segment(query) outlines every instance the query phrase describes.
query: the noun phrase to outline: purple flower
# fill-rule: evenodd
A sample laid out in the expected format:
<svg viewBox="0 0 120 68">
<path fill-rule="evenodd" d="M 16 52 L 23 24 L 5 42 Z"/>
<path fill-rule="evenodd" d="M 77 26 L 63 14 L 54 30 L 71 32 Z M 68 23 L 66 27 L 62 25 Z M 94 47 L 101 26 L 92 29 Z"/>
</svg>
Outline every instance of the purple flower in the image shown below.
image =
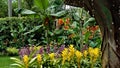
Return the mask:
<svg viewBox="0 0 120 68">
<path fill-rule="evenodd" d="M 43 54 L 44 52 L 44 48 L 42 46 L 39 50 L 39 54 Z"/>
<path fill-rule="evenodd" d="M 19 53 L 20 57 L 23 57 L 24 55 L 28 55 L 29 57 L 30 53 L 29 47 L 21 47 L 23 48 L 19 49 Z"/>
<path fill-rule="evenodd" d="M 57 45 L 55 45 L 53 49 L 54 53 L 56 53 L 58 49 Z"/>
<path fill-rule="evenodd" d="M 48 45 L 46 49 L 46 53 L 48 53 L 49 55 L 50 51 L 50 46 Z"/>
<path fill-rule="evenodd" d="M 64 50 L 65 46 L 66 45 L 60 45 L 62 46 L 58 49 L 58 53 L 60 53 Z"/>
</svg>

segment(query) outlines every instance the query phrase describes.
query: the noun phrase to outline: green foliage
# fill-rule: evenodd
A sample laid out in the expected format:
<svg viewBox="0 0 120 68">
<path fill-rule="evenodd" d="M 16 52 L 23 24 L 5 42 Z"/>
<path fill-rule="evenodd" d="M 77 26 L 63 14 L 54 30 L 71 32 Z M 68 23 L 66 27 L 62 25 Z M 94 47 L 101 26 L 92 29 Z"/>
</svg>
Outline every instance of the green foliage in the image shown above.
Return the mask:
<svg viewBox="0 0 120 68">
<path fill-rule="evenodd" d="M 15 66 L 21 68 L 26 68 L 26 64 L 24 64 L 24 61 L 22 61 L 19 59 L 13 57 L 9 58 L 11 59 L 16 63 L 12 64 L 11 65 L 11 66 Z M 36 59 L 36 57 L 29 59 L 28 66 L 29 64 L 29 68 L 33 67 L 31 66 L 35 67 L 33 65 Z"/>
<path fill-rule="evenodd" d="M 7 15 L 7 0 L 1 0 L 0 3 L 0 17 L 6 17 Z"/>
<path fill-rule="evenodd" d="M 34 5 L 34 0 L 22 0 L 22 6 L 27 9 L 32 9 Z"/>
<path fill-rule="evenodd" d="M 48 8 L 49 4 L 49 0 L 33 0 L 35 1 L 35 5 L 41 10 L 44 11 Z"/>
<path fill-rule="evenodd" d="M 41 34 L 41 31 L 45 29 L 42 29 L 44 27 L 38 27 L 42 25 L 42 24 L 39 18 L 34 18 L 36 19 L 30 18 L 1 18 L 0 21 L 0 26 L 1 24 L 0 29 L 1 27 L 0 32 L 0 47 L 2 50 L 6 48 L 4 47 L 11 46 L 13 47 L 14 46 L 18 48 L 19 47 L 23 46 L 27 44 L 34 44 L 39 43 L 37 42 L 41 40 L 39 39 L 43 36 L 41 35 L 45 36 L 43 35 L 45 34 Z M 44 33 L 44 31 L 42 32 Z"/>
<path fill-rule="evenodd" d="M 34 9 L 35 10 L 30 11 L 29 9 L 30 12 L 32 13 L 27 12 L 29 13 L 25 13 L 28 11 L 28 9 L 26 9 L 22 8 L 21 10 L 17 10 L 17 13 L 24 14 L 22 13 L 27 14 L 29 14 L 32 15 L 30 14 L 39 15 L 39 18 L 40 16 L 43 21 L 47 18 L 50 18 L 54 16 L 55 17 L 59 17 L 57 18 L 62 17 L 64 16 L 64 18 L 66 14 L 66 10 L 63 10 L 62 5 L 63 7 L 63 1 L 62 0 L 56 1 L 58 0 L 34 0 L 34 6 L 35 4 Z"/>
<path fill-rule="evenodd" d="M 18 55 L 18 49 L 14 47 L 7 47 L 6 50 L 9 56 L 14 56 Z"/>
</svg>

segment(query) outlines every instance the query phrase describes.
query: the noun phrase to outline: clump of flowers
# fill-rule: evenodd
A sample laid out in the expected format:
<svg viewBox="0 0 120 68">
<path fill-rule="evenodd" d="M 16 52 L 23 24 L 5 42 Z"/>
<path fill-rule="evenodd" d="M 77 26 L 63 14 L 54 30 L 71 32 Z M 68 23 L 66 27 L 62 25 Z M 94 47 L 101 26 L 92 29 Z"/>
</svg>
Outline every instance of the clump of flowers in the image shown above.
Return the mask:
<svg viewBox="0 0 120 68">
<path fill-rule="evenodd" d="M 69 49 L 68 57 L 68 61 L 69 61 L 73 58 L 75 53 L 75 50 L 72 44 L 71 46 L 70 44 Z"/>
<path fill-rule="evenodd" d="M 67 18 L 63 19 L 58 19 L 57 23 L 58 21 L 58 28 L 63 27 L 64 30 L 68 30 L 70 27 L 69 26 L 70 22 L 70 18 Z M 63 25 L 63 26 L 62 27 L 62 25 Z"/>
<path fill-rule="evenodd" d="M 80 68 L 80 61 L 83 55 L 80 51 L 77 50 L 75 53 L 77 59 L 76 59 L 78 66 L 78 68 Z"/>
<path fill-rule="evenodd" d="M 81 52 L 77 50 L 75 53 L 75 54 L 77 58 L 77 62 L 80 63 L 80 61 L 83 55 Z"/>
<path fill-rule="evenodd" d="M 25 68 L 28 68 L 29 57 L 26 55 L 23 56 L 23 61 L 25 65 Z"/>
<path fill-rule="evenodd" d="M 39 54 L 37 54 L 37 60 L 38 64 L 40 64 L 42 60 L 42 56 Z"/>
<path fill-rule="evenodd" d="M 68 49 L 66 47 L 62 52 L 61 56 L 62 54 L 62 64 L 65 64 L 63 63 L 67 60 L 68 54 Z"/>
<path fill-rule="evenodd" d="M 50 53 L 49 56 L 51 60 L 54 60 L 55 58 L 55 53 Z"/>
<path fill-rule="evenodd" d="M 84 57 L 86 58 L 88 54 L 88 51 L 86 49 L 83 53 Z"/>
<path fill-rule="evenodd" d="M 21 62 L 21 64 L 23 64 L 25 67 L 22 68 L 28 68 L 31 67 L 32 68 L 36 67 L 36 68 L 42 68 L 45 67 L 48 68 L 49 67 L 49 68 L 54 68 L 54 67 L 57 68 L 60 67 L 61 68 L 67 67 L 67 68 L 73 67 L 74 68 L 74 67 L 77 67 L 77 68 L 83 68 L 83 67 L 85 68 L 88 67 L 88 68 L 93 68 L 93 67 L 100 67 L 101 65 L 100 65 L 100 60 L 99 60 L 101 56 L 101 52 L 99 48 L 92 48 L 92 47 L 90 47 L 89 48 L 83 51 L 80 51 L 74 48 L 74 45 L 71 44 L 71 45 L 69 45 L 70 46 L 65 48 L 65 46 L 62 46 L 60 48 L 57 48 L 58 50 L 54 52 L 51 52 L 51 50 L 49 50 L 49 52 L 45 52 L 45 50 L 48 51 L 48 50 L 45 49 L 41 49 L 41 47 L 40 47 L 40 50 L 39 50 L 35 52 L 35 51 L 32 51 L 37 54 L 31 57 L 31 52 L 30 55 L 23 55 L 22 59 L 23 58 L 23 62 L 24 62 L 24 64 L 21 62 L 21 59 L 19 59 L 19 62 Z M 52 49 L 49 47 L 49 49 Z M 41 50 L 44 50 L 44 51 L 41 51 Z M 18 66 L 20 66 L 19 64 Z M 42 53 L 40 54 L 40 53 Z M 17 60 L 18 61 L 18 59 Z M 56 49 L 56 48 L 55 48 Z M 54 51 L 54 50 L 53 50 Z M 58 56 L 57 56 L 58 55 Z"/>
<path fill-rule="evenodd" d="M 99 48 L 94 48 L 94 49 L 90 47 L 89 47 L 88 51 L 90 56 L 90 60 L 94 62 L 95 62 L 100 55 L 100 51 Z"/>
</svg>

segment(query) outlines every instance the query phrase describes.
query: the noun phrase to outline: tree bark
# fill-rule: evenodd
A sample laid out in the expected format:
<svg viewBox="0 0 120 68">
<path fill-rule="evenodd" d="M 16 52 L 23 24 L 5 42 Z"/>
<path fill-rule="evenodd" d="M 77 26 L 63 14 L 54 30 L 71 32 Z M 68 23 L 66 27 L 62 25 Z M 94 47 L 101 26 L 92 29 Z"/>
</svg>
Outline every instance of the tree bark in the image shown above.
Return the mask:
<svg viewBox="0 0 120 68">
<path fill-rule="evenodd" d="M 8 16 L 11 17 L 12 17 L 12 0 L 8 0 Z"/>
<path fill-rule="evenodd" d="M 83 7 L 87 10 L 91 12 L 89 13 L 94 16 L 96 20 L 100 27 L 102 34 L 103 38 L 102 36 L 102 48 L 101 46 L 102 54 L 102 68 L 120 68 L 120 0 L 65 0 L 65 2 L 66 4 L 76 6 Z"/>
</svg>

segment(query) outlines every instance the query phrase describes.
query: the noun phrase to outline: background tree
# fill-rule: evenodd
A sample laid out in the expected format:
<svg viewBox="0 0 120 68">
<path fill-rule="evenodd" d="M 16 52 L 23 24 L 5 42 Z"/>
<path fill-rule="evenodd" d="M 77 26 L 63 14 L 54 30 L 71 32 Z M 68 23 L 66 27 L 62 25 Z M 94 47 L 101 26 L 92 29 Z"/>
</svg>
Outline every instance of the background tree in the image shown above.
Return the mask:
<svg viewBox="0 0 120 68">
<path fill-rule="evenodd" d="M 0 17 L 6 17 L 8 15 L 6 14 L 8 10 L 7 9 L 7 0 L 1 0 L 0 3 Z"/>
<path fill-rule="evenodd" d="M 120 0 L 65 0 L 65 3 L 71 5 L 76 6 L 83 7 L 88 11 L 90 11 L 91 16 L 95 17 L 96 20 L 100 27 L 102 34 L 102 48 L 101 46 L 102 54 L 102 68 L 120 68 L 120 37 L 119 39 L 120 35 Z"/>
<path fill-rule="evenodd" d="M 32 9 L 32 8 L 34 4 L 34 0 L 23 0 L 24 4 L 24 7 L 28 9 Z"/>
</svg>

